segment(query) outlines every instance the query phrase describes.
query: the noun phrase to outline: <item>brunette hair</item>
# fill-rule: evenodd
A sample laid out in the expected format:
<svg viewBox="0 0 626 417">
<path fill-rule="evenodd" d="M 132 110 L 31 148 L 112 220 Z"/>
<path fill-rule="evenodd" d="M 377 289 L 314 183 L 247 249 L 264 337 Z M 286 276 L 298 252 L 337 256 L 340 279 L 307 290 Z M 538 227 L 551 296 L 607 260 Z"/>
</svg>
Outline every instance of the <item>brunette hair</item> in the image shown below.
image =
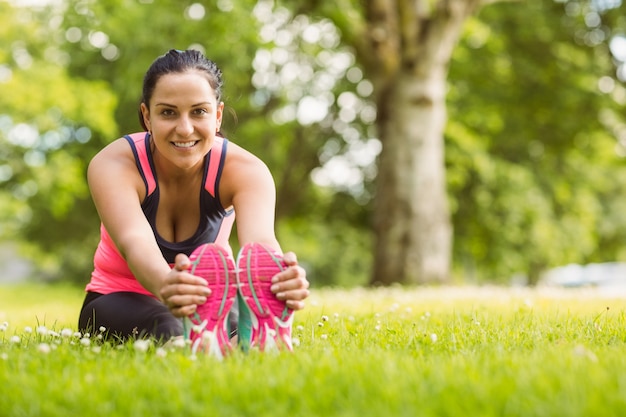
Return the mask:
<svg viewBox="0 0 626 417">
<path fill-rule="evenodd" d="M 192 70 L 196 70 L 205 73 L 207 80 L 215 92 L 218 104 L 221 100 L 223 83 L 221 70 L 218 67 L 215 62 L 207 58 L 200 52 L 196 50 L 184 50 L 186 51 L 172 49 L 165 54 L 159 57 L 151 64 L 144 77 L 141 102 L 148 106 L 154 91 L 156 85 L 161 76 L 172 73 L 180 73 Z M 142 127 L 147 130 L 141 111 L 139 108 L 139 119 Z"/>
</svg>

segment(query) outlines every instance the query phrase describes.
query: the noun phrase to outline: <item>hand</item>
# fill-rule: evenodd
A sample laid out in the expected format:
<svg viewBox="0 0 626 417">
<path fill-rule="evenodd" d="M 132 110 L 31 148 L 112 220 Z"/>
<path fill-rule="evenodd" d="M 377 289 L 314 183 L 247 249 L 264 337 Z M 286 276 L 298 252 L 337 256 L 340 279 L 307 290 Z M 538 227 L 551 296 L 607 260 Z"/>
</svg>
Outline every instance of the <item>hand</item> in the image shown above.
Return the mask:
<svg viewBox="0 0 626 417">
<path fill-rule="evenodd" d="M 283 255 L 283 260 L 287 266 L 285 270 L 275 275 L 272 279 L 272 285 L 271 290 L 279 300 L 285 301 L 287 306 L 294 310 L 299 310 L 303 309 L 305 305 L 304 301 L 309 295 L 309 283 L 306 277 L 306 271 L 298 265 L 297 258 L 294 252 L 288 252 Z"/>
<path fill-rule="evenodd" d="M 160 290 L 160 295 L 163 302 L 170 310 L 173 315 L 177 317 L 184 317 L 193 314 L 196 310 L 197 306 L 206 302 L 208 297 L 211 293 L 206 280 L 191 274 L 187 272 L 191 264 L 189 258 L 183 254 L 178 254 L 175 259 L 175 265 L 167 275 L 163 285 Z"/>
</svg>

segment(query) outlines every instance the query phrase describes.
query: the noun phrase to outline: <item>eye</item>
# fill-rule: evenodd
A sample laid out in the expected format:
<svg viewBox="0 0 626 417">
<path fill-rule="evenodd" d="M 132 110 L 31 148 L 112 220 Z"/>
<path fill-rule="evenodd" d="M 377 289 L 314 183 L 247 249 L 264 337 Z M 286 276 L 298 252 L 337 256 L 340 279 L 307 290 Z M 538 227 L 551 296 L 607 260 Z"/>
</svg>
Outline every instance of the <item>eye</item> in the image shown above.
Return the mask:
<svg viewBox="0 0 626 417">
<path fill-rule="evenodd" d="M 201 116 L 205 115 L 209 113 L 206 109 L 202 108 L 197 108 L 193 110 L 193 114 L 200 116 Z"/>
<path fill-rule="evenodd" d="M 160 114 L 164 116 L 173 116 L 175 114 L 173 110 L 169 109 L 163 109 Z"/>
</svg>

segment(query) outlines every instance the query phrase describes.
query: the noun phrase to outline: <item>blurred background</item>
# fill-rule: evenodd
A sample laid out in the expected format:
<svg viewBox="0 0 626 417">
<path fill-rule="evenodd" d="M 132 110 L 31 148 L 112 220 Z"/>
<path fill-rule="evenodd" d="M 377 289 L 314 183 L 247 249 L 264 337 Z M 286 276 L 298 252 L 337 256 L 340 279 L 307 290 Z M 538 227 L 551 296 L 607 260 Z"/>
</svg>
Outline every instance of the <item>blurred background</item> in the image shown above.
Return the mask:
<svg viewBox="0 0 626 417">
<path fill-rule="evenodd" d="M 535 285 L 545 279 L 562 286 L 589 283 L 579 267 L 573 276 L 567 265 L 607 264 L 613 281 L 626 282 L 625 268 L 612 267 L 626 261 L 626 10 L 621 0 L 547 0 L 481 3 L 475 0 L 416 1 L 410 11 L 397 1 L 139 0 L 0 0 L 0 282 L 30 281 L 88 283 L 100 225 L 86 185 L 86 165 L 100 148 L 122 135 L 140 130 L 137 113 L 144 73 L 155 58 L 170 49 L 200 49 L 224 71 L 227 116 L 223 126 L 226 137 L 260 156 L 272 170 L 278 190 L 277 233 L 284 250 L 296 251 L 314 286 L 477 284 Z"/>
</svg>

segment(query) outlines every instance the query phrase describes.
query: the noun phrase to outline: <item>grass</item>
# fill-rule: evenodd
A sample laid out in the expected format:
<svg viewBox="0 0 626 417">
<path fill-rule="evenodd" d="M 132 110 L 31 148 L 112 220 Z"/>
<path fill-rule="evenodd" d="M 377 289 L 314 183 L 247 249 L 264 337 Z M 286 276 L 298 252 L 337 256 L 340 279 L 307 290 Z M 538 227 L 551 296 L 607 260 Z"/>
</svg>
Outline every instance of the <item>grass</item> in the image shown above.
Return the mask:
<svg viewBox="0 0 626 417">
<path fill-rule="evenodd" d="M 626 410 L 626 321 L 623 298 L 590 290 L 534 290 L 491 288 L 449 288 L 353 290 L 317 290 L 311 298 L 307 309 L 297 314 L 293 336 L 299 341 L 294 354 L 236 353 L 221 363 L 207 357 L 191 357 L 186 348 L 166 348 L 130 342 L 120 346 L 98 342 L 97 334 L 86 338 L 62 334 L 64 328 L 74 329 L 83 293 L 73 288 L 24 285 L 0 287 L 0 323 L 7 321 L 9 326 L 0 335 L 0 416 L 58 416 L 79 415 L 102 416 L 366 416 L 619 416 Z M 37 325 L 53 329 L 58 335 L 38 334 Z"/>
</svg>

